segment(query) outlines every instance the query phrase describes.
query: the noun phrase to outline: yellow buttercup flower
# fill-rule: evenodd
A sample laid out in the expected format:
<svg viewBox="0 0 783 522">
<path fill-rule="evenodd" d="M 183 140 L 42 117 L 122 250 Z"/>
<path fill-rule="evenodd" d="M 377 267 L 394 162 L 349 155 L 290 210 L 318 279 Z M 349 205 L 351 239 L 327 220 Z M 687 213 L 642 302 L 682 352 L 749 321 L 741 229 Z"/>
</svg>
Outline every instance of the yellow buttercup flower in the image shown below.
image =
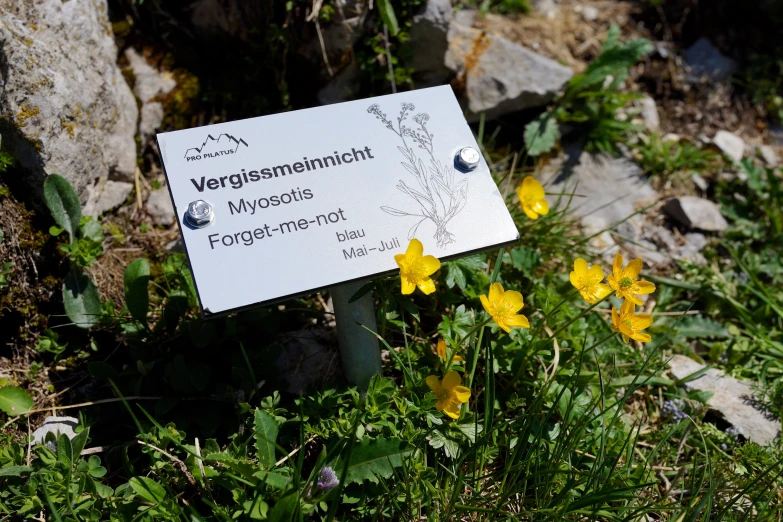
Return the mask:
<svg viewBox="0 0 783 522">
<path fill-rule="evenodd" d="M 612 321 L 613 329 L 622 334 L 623 340 L 627 345 L 629 338 L 642 342 L 650 342 L 651 336 L 641 331 L 647 328 L 652 324 L 653 320 L 652 316 L 648 314 L 635 314 L 635 306 L 633 302 L 625 299 L 618 314 L 616 307 L 612 307 Z"/>
<path fill-rule="evenodd" d="M 521 184 L 517 189 L 517 194 L 524 212 L 529 218 L 534 220 L 538 219 L 539 215 L 545 215 L 549 213 L 549 205 L 547 201 L 544 197 L 545 193 L 543 186 L 531 176 L 527 176 L 523 180 Z"/>
<path fill-rule="evenodd" d="M 570 272 L 570 279 L 571 283 L 579 292 L 586 302 L 592 304 L 596 303 L 611 293 L 612 289 L 607 285 L 602 283 L 604 276 L 603 269 L 598 265 L 593 265 L 589 268 L 586 261 L 582 258 L 577 258 L 574 263 L 574 271 Z"/>
<path fill-rule="evenodd" d="M 638 295 L 650 294 L 655 291 L 656 287 L 653 283 L 646 281 L 637 281 L 643 265 L 642 259 L 638 258 L 630 262 L 623 269 L 623 256 L 617 252 L 614 260 L 613 267 L 613 273 L 607 276 L 607 281 L 612 289 L 616 292 L 616 298 L 626 299 L 637 305 L 642 305 L 643 301 L 636 296 Z"/>
<path fill-rule="evenodd" d="M 448 356 L 446 348 L 446 344 L 443 339 L 439 339 L 437 345 L 436 350 L 439 357 L 445 361 L 448 361 Z M 455 354 L 452 359 L 453 362 L 461 362 L 465 360 L 460 356 Z"/>
<path fill-rule="evenodd" d="M 459 417 L 460 405 L 467 402 L 471 395 L 471 390 L 461 385 L 461 376 L 456 371 L 448 371 L 444 377 L 442 383 L 436 376 L 432 375 L 426 378 L 426 382 L 437 398 L 436 409 L 442 411 L 450 417 L 456 419 Z"/>
<path fill-rule="evenodd" d="M 401 284 L 401 290 L 402 294 L 411 294 L 417 286 L 424 294 L 432 294 L 435 290 L 435 285 L 433 280 L 429 276 L 437 271 L 440 267 L 440 261 L 432 255 L 423 256 L 423 245 L 418 239 L 413 238 L 410 242 L 405 254 L 398 254 L 394 256 L 396 262 L 400 268 Z"/>
<path fill-rule="evenodd" d="M 522 294 L 513 290 L 504 291 L 503 286 L 499 283 L 493 283 L 490 287 L 488 296 L 484 295 L 480 296 L 481 303 L 488 314 L 491 316 L 495 323 L 507 332 L 511 331 L 511 327 L 516 327 L 531 328 L 528 319 L 522 314 L 516 313 L 523 308 L 524 304 Z"/>
</svg>

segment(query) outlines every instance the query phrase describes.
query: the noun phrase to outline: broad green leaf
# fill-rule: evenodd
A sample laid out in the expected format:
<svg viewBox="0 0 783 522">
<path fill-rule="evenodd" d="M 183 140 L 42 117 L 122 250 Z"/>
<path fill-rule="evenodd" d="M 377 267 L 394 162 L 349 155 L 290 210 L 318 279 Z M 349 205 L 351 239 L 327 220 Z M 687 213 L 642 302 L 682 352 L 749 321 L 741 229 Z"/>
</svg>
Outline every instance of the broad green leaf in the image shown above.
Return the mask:
<svg viewBox="0 0 783 522">
<path fill-rule="evenodd" d="M 159 504 L 165 500 L 166 496 L 166 491 L 164 487 L 155 481 L 146 477 L 134 477 L 129 480 L 129 485 L 138 496 L 147 501 L 154 504 Z"/>
<path fill-rule="evenodd" d="M 346 484 L 354 482 L 359 483 L 368 480 L 378 484 L 378 477 L 389 478 L 393 475 L 393 468 L 402 466 L 403 459 L 412 456 L 415 450 L 401 440 L 380 438 L 373 440 L 365 438 L 354 447 L 347 464 Z M 342 477 L 343 471 L 346 467 L 346 461 L 341 457 L 333 467 L 338 477 Z"/>
<path fill-rule="evenodd" d="M 86 444 L 88 438 L 89 432 L 89 426 L 77 434 L 71 441 L 74 456 L 79 457 Z"/>
<path fill-rule="evenodd" d="M 129 264 L 125 271 L 124 277 L 124 281 L 126 305 L 132 317 L 138 321 L 146 324 L 149 305 L 149 301 L 148 286 L 150 274 L 150 267 L 147 259 L 142 258 L 135 260 Z"/>
<path fill-rule="evenodd" d="M 76 194 L 68 181 L 60 175 L 54 174 L 50 174 L 44 181 L 44 198 L 47 206 L 53 218 L 57 225 L 67 231 L 72 243 L 80 224 L 82 212 L 80 202 Z"/>
<path fill-rule="evenodd" d="M 525 145 L 530 156 L 537 156 L 553 149 L 556 143 L 558 136 L 558 124 L 554 115 L 550 112 L 544 112 L 537 118 L 526 125 L 524 136 Z"/>
<path fill-rule="evenodd" d="M 720 323 L 707 317 L 699 316 L 688 316 L 683 318 L 677 323 L 676 328 L 679 335 L 692 339 L 699 338 L 729 338 L 731 336 L 726 327 Z"/>
<path fill-rule="evenodd" d="M 0 468 L 0 477 L 5 477 L 12 476 L 17 477 L 24 473 L 28 473 L 33 471 L 33 468 L 28 466 L 8 466 L 10 467 Z"/>
<path fill-rule="evenodd" d="M 271 522 L 290 522 L 298 518 L 297 515 L 300 505 L 298 492 L 294 491 L 284 496 L 277 501 L 269 514 L 268 521 Z"/>
<path fill-rule="evenodd" d="M 96 220 L 89 216 L 83 216 L 80 224 L 79 233 L 80 237 L 92 239 L 94 241 L 100 243 L 104 240 L 104 235 L 100 223 Z"/>
<path fill-rule="evenodd" d="M 4 387 L 0 389 L 0 409 L 10 416 L 17 416 L 28 412 L 33 407 L 33 399 L 27 391 L 17 387 Z"/>
<path fill-rule="evenodd" d="M 69 272 L 64 281 L 62 289 L 64 305 L 67 317 L 77 326 L 83 328 L 89 328 L 97 322 L 102 312 L 102 306 L 98 290 L 88 275 L 75 268 Z"/>
<path fill-rule="evenodd" d="M 278 425 L 274 417 L 270 414 L 263 410 L 256 409 L 254 423 L 254 436 L 256 440 L 257 457 L 260 465 L 264 466 L 265 468 L 270 469 L 274 467 L 276 461 L 275 454 L 275 445 L 278 433 Z"/>
<path fill-rule="evenodd" d="M 377 4 L 380 15 L 383 22 L 388 28 L 389 32 L 392 36 L 396 36 L 399 31 L 399 26 L 392 4 L 391 0 L 377 0 Z"/>
<path fill-rule="evenodd" d="M 68 436 L 64 434 L 60 434 L 57 441 L 57 453 L 58 461 L 71 467 L 73 460 L 73 449 L 71 441 Z"/>
</svg>

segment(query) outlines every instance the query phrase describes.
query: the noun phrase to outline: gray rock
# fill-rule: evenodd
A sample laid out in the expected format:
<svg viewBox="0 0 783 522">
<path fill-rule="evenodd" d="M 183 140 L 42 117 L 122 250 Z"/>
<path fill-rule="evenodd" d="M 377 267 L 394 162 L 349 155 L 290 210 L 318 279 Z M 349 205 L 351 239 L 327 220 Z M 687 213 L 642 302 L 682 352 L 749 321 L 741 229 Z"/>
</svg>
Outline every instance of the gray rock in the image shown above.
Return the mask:
<svg viewBox="0 0 783 522">
<path fill-rule="evenodd" d="M 732 59 L 723 55 L 706 37 L 702 37 L 683 53 L 686 62 L 690 69 L 688 76 L 688 81 L 692 83 L 697 83 L 703 78 L 713 82 L 719 82 L 729 78 L 737 69 L 737 63 Z"/>
<path fill-rule="evenodd" d="M 412 56 L 408 63 L 414 70 L 414 78 L 418 87 L 426 87 L 447 83 L 454 74 L 445 64 L 445 56 L 448 49 L 448 36 L 449 28 L 453 15 L 451 0 L 429 0 L 421 13 L 415 16 L 410 31 L 410 44 L 412 48 Z"/>
<path fill-rule="evenodd" d="M 777 155 L 775 151 L 771 146 L 764 145 L 759 148 L 759 152 L 762 158 L 768 166 L 772 167 L 776 167 L 778 164 L 778 159 Z"/>
<path fill-rule="evenodd" d="M 739 136 L 727 131 L 719 130 L 713 138 L 712 141 L 721 151 L 736 162 L 739 162 L 743 157 L 745 149 L 745 142 Z"/>
<path fill-rule="evenodd" d="M 124 53 L 132 70 L 135 80 L 133 92 L 143 104 L 159 95 L 168 93 L 176 86 L 176 82 L 170 73 L 166 72 L 160 72 L 149 64 L 145 59 L 132 48 L 128 48 Z"/>
<path fill-rule="evenodd" d="M 694 173 L 691 175 L 691 179 L 694 184 L 700 191 L 705 192 L 708 190 L 709 186 L 708 182 L 702 177 L 698 174 Z"/>
<path fill-rule="evenodd" d="M 147 212 L 153 220 L 154 224 L 168 226 L 174 223 L 176 218 L 174 209 L 172 205 L 168 189 L 164 187 L 151 192 L 146 204 Z"/>
<path fill-rule="evenodd" d="M 503 38 L 485 33 L 461 24 L 454 20 L 449 29 L 449 46 L 444 63 L 464 82 L 469 119 L 476 119 L 482 111 L 490 118 L 527 108 L 541 106 L 551 101 L 573 74 L 569 68 Z"/>
<path fill-rule="evenodd" d="M 574 193 L 583 197 L 575 197 L 571 202 L 569 212 L 576 217 L 594 216 L 600 218 L 610 227 L 627 218 L 638 210 L 638 206 L 655 201 L 659 196 L 643 178 L 641 169 L 633 162 L 624 158 L 614 158 L 606 155 L 589 153 L 567 147 L 566 157 L 560 161 L 554 162 L 542 170 L 541 179 L 545 182 L 551 182 L 551 187 L 546 188 L 549 193 Z M 552 206 L 556 203 L 558 196 L 546 196 Z M 568 198 L 564 195 L 563 202 Z"/>
<path fill-rule="evenodd" d="M 717 205 L 709 200 L 692 196 L 683 196 L 670 199 L 663 207 L 665 213 L 685 227 L 689 228 L 715 232 L 720 232 L 728 228 L 728 223 L 722 215 Z"/>
<path fill-rule="evenodd" d="M 133 183 L 109 180 L 101 185 L 92 186 L 87 189 L 88 192 L 87 201 L 84 206 L 83 213 L 88 216 L 97 217 L 123 204 L 132 191 L 134 186 Z"/>
<path fill-rule="evenodd" d="M 185 253 L 184 244 L 181 237 L 179 237 L 165 245 L 165 249 L 170 252 Z"/>
<path fill-rule="evenodd" d="M 164 115 L 164 111 L 162 103 L 158 102 L 148 102 L 143 104 L 140 113 L 139 133 L 142 139 L 142 142 L 145 142 L 154 136 L 155 132 L 161 126 Z"/>
<path fill-rule="evenodd" d="M 134 140 L 138 113 L 133 95 L 116 64 L 117 52 L 109 24 L 107 0 L 51 0 L 17 1 L 3 0 L 0 4 L 0 53 L 3 57 L 3 88 L 0 94 L 0 131 L 9 150 L 24 169 L 30 172 L 28 182 L 37 189 L 47 173 L 57 173 L 66 178 L 85 202 L 87 188 L 97 179 L 104 182 L 109 176 L 121 180 L 132 180 L 136 165 L 136 145 Z"/>
<path fill-rule="evenodd" d="M 761 445 L 771 445 L 776 437 L 780 434 L 781 427 L 780 422 L 768 413 L 763 411 L 757 407 L 758 402 L 754 398 L 751 383 L 726 376 L 722 371 L 712 368 L 697 378 L 685 383 L 686 388 L 714 393 L 707 403 L 708 407 L 720 415 L 724 420 L 730 424 L 745 438 Z M 704 365 L 698 363 L 683 355 L 674 355 L 669 364 L 671 374 L 678 380 L 683 379 L 703 369 Z"/>
<path fill-rule="evenodd" d="M 660 120 L 655 100 L 649 96 L 645 96 L 638 101 L 641 109 L 641 115 L 646 128 L 651 131 L 657 131 L 660 127 Z"/>
<path fill-rule="evenodd" d="M 596 21 L 599 15 L 599 11 L 596 7 L 592 6 L 583 6 L 581 10 L 581 15 L 585 21 Z"/>
<path fill-rule="evenodd" d="M 359 77 L 360 70 L 355 60 L 354 60 L 334 77 L 331 81 L 318 92 L 317 97 L 320 103 L 324 105 L 343 102 L 355 99 L 361 87 Z"/>
<path fill-rule="evenodd" d="M 694 263 L 702 267 L 708 263 L 702 253 L 708 242 L 705 235 L 697 232 L 690 232 L 684 235 L 685 243 L 679 246 L 674 252 L 673 257 L 680 260 L 686 260 Z"/>
<path fill-rule="evenodd" d="M 44 424 L 33 432 L 32 437 L 32 445 L 42 444 L 45 440 L 47 434 L 52 433 L 57 437 L 62 434 L 66 435 L 70 440 L 76 437 L 75 429 L 80 424 L 77 418 L 66 416 L 61 417 L 55 416 L 45 417 Z"/>
<path fill-rule="evenodd" d="M 773 124 L 769 126 L 769 135 L 772 142 L 778 145 L 783 145 L 783 124 Z"/>
</svg>

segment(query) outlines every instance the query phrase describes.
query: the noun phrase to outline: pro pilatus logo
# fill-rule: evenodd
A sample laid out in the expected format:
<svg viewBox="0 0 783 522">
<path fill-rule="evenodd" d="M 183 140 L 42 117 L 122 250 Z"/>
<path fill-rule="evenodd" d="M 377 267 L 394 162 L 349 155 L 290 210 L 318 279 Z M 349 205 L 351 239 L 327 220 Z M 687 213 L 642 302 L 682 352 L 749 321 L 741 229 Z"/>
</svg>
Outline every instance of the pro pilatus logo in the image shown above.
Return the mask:
<svg viewBox="0 0 783 522">
<path fill-rule="evenodd" d="M 185 157 L 188 162 L 195 161 L 207 158 L 212 158 L 226 155 L 235 154 L 241 145 L 249 146 L 243 139 L 235 137 L 227 133 L 222 133 L 216 138 L 209 134 L 203 144 L 199 147 L 193 147 L 186 150 Z"/>
</svg>

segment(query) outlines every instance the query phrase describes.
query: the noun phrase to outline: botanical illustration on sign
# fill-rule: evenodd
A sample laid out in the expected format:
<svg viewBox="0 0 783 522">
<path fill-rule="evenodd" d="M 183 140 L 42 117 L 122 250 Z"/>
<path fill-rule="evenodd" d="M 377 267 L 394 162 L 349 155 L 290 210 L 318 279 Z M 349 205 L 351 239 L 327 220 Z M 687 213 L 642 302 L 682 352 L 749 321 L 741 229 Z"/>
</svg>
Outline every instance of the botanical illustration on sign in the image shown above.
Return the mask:
<svg viewBox="0 0 783 522">
<path fill-rule="evenodd" d="M 396 187 L 415 201 L 420 207 L 419 212 L 410 212 L 382 205 L 381 210 L 393 216 L 412 217 L 418 219 L 408 232 L 408 239 L 412 239 L 421 224 L 428 220 L 432 221 L 436 227 L 434 237 L 440 249 L 455 241 L 454 235 L 447 230 L 448 223 L 465 207 L 467 199 L 467 179 L 457 180 L 453 161 L 441 162 L 435 158 L 433 143 L 434 135 L 427 130 L 427 123 L 431 117 L 426 113 L 415 114 L 412 119 L 419 127 L 416 129 L 404 123 L 415 109 L 414 104 L 402 103 L 396 129 L 391 120 L 381 110 L 379 104 L 373 104 L 366 110 L 402 139 L 403 146 L 397 146 L 405 159 L 401 163 L 415 179 L 418 187 L 411 186 L 401 179 Z M 425 166 L 425 161 L 417 156 L 414 145 L 421 149 L 420 153 L 425 157 L 429 156 L 429 166 Z"/>
</svg>

